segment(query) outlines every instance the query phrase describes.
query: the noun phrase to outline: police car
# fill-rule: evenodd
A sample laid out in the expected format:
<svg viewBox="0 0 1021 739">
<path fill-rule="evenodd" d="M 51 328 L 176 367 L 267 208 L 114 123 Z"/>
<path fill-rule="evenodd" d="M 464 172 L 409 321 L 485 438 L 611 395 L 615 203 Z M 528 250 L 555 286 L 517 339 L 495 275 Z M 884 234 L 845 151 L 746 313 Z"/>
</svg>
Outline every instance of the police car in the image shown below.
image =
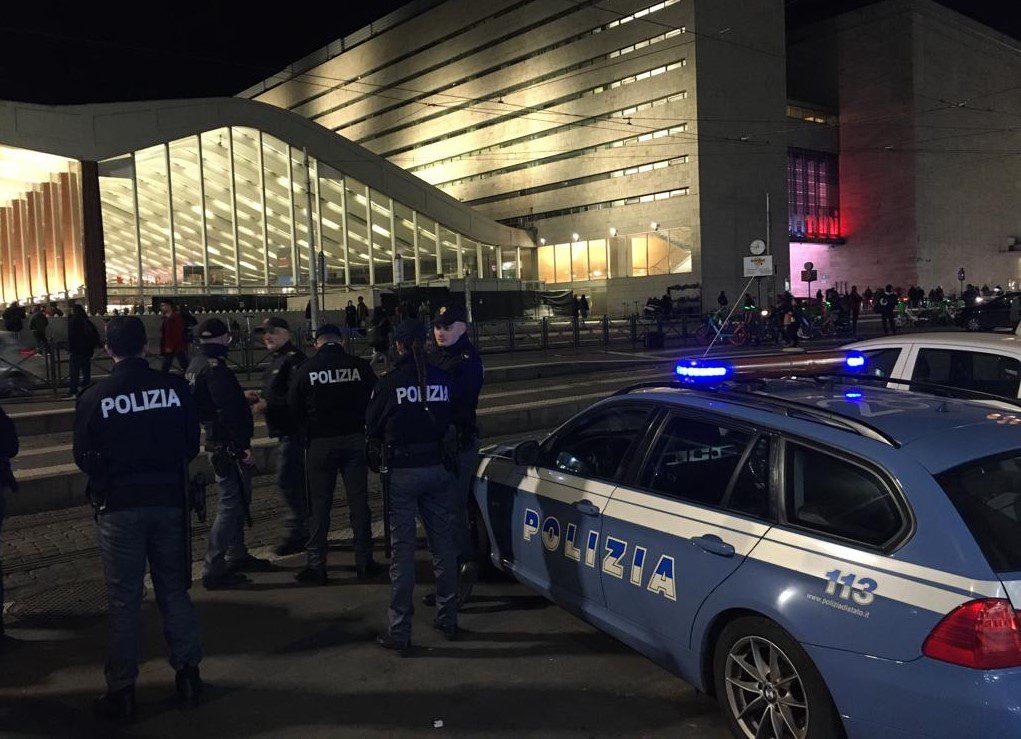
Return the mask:
<svg viewBox="0 0 1021 739">
<path fill-rule="evenodd" d="M 484 449 L 473 491 L 493 564 L 717 698 L 735 737 L 1021 736 L 1021 511 L 1021 409 L 1013 413 L 968 401 L 899 390 L 841 376 L 739 380 L 732 365 L 683 361 L 677 369 L 684 382 L 630 388 L 587 409 L 544 440 Z M 850 353 L 847 368 L 860 370 L 866 359 Z"/>
</svg>

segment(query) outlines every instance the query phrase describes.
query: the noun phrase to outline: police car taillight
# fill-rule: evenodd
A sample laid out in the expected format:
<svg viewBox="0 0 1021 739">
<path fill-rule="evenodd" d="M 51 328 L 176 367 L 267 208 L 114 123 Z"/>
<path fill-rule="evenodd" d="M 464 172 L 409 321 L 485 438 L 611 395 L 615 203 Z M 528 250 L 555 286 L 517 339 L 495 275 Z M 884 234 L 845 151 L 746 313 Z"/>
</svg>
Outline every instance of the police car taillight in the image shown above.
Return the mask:
<svg viewBox="0 0 1021 739">
<path fill-rule="evenodd" d="M 711 360 L 688 359 L 679 361 L 675 368 L 675 373 L 682 381 L 694 384 L 709 384 L 722 382 L 733 374 L 733 367 L 727 363 Z"/>
<path fill-rule="evenodd" d="M 1001 669 L 1021 666 L 1021 617 L 1006 599 L 982 599 L 966 603 L 954 610 L 939 623 L 928 637 L 923 646 L 923 654 L 931 658 L 975 669 Z"/>
</svg>

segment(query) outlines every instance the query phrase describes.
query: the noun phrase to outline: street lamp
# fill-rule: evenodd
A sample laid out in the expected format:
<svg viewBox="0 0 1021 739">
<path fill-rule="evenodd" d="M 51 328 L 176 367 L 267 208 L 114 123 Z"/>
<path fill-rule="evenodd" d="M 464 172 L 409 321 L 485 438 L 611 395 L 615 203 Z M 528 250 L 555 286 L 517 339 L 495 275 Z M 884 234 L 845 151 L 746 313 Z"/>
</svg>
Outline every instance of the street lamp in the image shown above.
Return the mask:
<svg viewBox="0 0 1021 739">
<path fill-rule="evenodd" d="M 545 238 L 541 238 L 539 239 L 540 245 L 544 245 L 546 244 L 546 240 Z"/>
<path fill-rule="evenodd" d="M 610 227 L 609 232 L 611 238 L 615 238 L 616 237 L 618 232 L 616 227 Z"/>
<path fill-rule="evenodd" d="M 571 234 L 572 242 L 578 242 L 580 238 L 578 233 L 573 233 Z"/>
<path fill-rule="evenodd" d="M 659 225 L 657 222 L 654 221 L 650 223 L 650 227 L 652 231 L 658 231 Z"/>
</svg>

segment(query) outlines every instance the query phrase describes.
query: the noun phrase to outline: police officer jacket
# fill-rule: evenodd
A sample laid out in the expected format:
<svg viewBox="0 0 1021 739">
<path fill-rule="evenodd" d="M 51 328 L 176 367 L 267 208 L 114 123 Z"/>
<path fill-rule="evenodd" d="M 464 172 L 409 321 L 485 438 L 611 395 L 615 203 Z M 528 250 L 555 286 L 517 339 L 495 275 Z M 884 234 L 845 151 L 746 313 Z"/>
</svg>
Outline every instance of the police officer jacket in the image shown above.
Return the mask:
<svg viewBox="0 0 1021 739">
<path fill-rule="evenodd" d="M 289 436 L 295 432 L 295 424 L 288 405 L 288 394 L 290 386 L 296 375 L 296 370 L 306 359 L 306 355 L 289 341 L 283 346 L 272 354 L 272 363 L 263 375 L 262 386 L 262 396 L 266 403 L 265 414 L 269 436 L 274 437 Z"/>
<path fill-rule="evenodd" d="M 348 353 L 337 343 L 328 343 L 319 348 L 316 354 L 308 358 L 296 373 L 289 392 L 289 406 L 300 433 L 305 439 L 331 437 L 362 433 L 365 425 L 365 412 L 377 378 L 368 362 L 361 358 Z"/>
<path fill-rule="evenodd" d="M 451 347 L 436 347 L 429 355 L 430 363 L 443 370 L 450 376 L 450 398 L 454 424 L 458 431 L 459 438 L 463 442 L 477 436 L 477 425 L 476 410 L 484 378 L 484 369 L 480 355 L 465 334 Z"/>
<path fill-rule="evenodd" d="M 105 497 L 107 509 L 153 506 L 182 507 L 186 481 L 187 465 L 198 453 L 199 429 L 196 407 L 187 383 L 183 378 L 151 369 L 144 358 L 129 358 L 116 362 L 109 377 L 90 387 L 79 396 L 74 423 L 73 451 L 76 464 L 90 477 L 90 486 Z"/>
<path fill-rule="evenodd" d="M 389 463 L 391 467 L 412 467 L 440 463 L 440 444 L 451 424 L 452 410 L 449 374 L 431 364 L 426 367 L 425 399 L 419 387 L 418 374 L 412 355 L 406 354 L 399 357 L 393 371 L 380 380 L 369 404 L 366 416 L 366 434 L 369 441 L 380 441 L 390 450 Z"/>
<path fill-rule="evenodd" d="M 192 387 L 199 419 L 206 432 L 206 448 L 228 447 L 236 451 L 249 449 L 254 430 L 254 423 L 250 406 L 236 377 L 226 364 L 228 346 L 217 344 L 202 344 L 186 370 L 186 376 Z"/>
</svg>

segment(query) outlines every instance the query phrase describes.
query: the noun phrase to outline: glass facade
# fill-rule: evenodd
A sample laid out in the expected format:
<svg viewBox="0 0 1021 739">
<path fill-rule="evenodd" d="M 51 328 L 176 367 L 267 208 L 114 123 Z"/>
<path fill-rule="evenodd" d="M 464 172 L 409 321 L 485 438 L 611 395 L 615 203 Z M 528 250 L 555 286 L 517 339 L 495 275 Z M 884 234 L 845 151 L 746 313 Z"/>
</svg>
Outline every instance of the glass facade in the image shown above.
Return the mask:
<svg viewBox="0 0 1021 739">
<path fill-rule="evenodd" d="M 439 276 L 454 279 L 466 273 L 495 278 L 518 277 L 517 249 L 479 243 L 429 218 L 329 166 L 309 157 L 307 172 L 303 151 L 260 131 L 242 127 L 225 127 L 99 162 L 99 177 L 108 288 L 112 296 L 148 288 L 164 293 L 227 292 L 285 292 L 308 283 L 308 246 L 310 222 L 315 246 L 323 252 L 326 284 L 338 286 L 391 285 L 395 279 L 394 260 L 400 256 L 403 282 L 422 283 Z M 39 198 L 16 208 L 0 208 L 0 234 L 17 235 L 17 255 L 25 238 L 36 244 L 45 229 L 56 239 L 48 220 L 28 218 L 29 212 L 43 213 L 61 199 L 59 182 L 76 183 L 76 172 L 39 187 Z M 62 268 L 61 261 L 80 271 L 81 256 L 57 259 L 52 248 L 34 252 L 16 265 L 8 256 L 10 238 L 3 236 L 4 252 L 0 265 L 8 266 L 0 282 L 16 280 L 26 285 L 22 294 Z M 42 224 L 24 238 L 23 223 Z M 69 243 L 80 245 L 80 225 Z"/>
<path fill-rule="evenodd" d="M 788 153 L 787 178 L 789 221 L 789 236 L 796 240 L 821 241 L 834 241 L 840 239 L 839 194 L 837 156 L 830 153 L 791 148 Z"/>
<path fill-rule="evenodd" d="M 690 227 L 674 228 L 619 236 L 609 239 L 584 240 L 571 243 L 540 246 L 536 251 L 538 280 L 549 283 L 568 283 L 624 277 L 641 277 L 692 272 L 692 240 Z M 616 274 L 612 265 L 622 273 Z"/>
</svg>

